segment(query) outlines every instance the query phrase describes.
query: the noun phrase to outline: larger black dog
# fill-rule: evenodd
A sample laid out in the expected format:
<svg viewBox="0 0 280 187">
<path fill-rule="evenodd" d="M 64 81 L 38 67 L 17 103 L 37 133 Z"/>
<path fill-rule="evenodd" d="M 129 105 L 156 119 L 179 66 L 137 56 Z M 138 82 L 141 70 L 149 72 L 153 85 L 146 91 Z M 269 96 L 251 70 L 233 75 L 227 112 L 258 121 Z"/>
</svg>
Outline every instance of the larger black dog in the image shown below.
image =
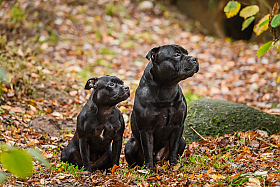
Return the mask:
<svg viewBox="0 0 280 187">
<path fill-rule="evenodd" d="M 165 45 L 153 49 L 149 51 L 146 57 L 150 61 L 145 70 L 136 91 L 134 105 L 131 117 L 131 121 L 132 135 L 125 147 L 125 156 L 129 165 L 133 165 L 136 164 L 141 165 L 145 164 L 149 168 L 153 170 L 154 168 L 154 162 L 164 159 L 169 160 L 171 164 L 176 164 L 178 158 L 183 152 L 186 144 L 182 136 L 187 105 L 184 96 L 178 83 L 182 80 L 192 76 L 199 71 L 199 67 L 198 62 L 196 57 L 188 56 L 188 51 L 178 45 Z"/>
<path fill-rule="evenodd" d="M 123 85 L 123 81 L 114 76 L 106 76 L 98 78 L 95 77 L 88 80 L 84 88 L 88 90 L 93 89 L 90 97 L 78 116 L 76 131 L 73 138 L 70 141 L 67 147 L 61 152 L 61 161 L 68 162 L 77 165 L 80 167 L 84 166 L 84 169 L 91 172 L 95 169 L 106 169 L 113 166 L 114 164 L 118 165 L 122 146 L 122 137 L 125 125 L 121 112 L 116 106 L 119 102 L 127 99 L 130 94 L 129 88 L 124 86 Z M 110 145 L 113 140 L 112 146 Z"/>
</svg>

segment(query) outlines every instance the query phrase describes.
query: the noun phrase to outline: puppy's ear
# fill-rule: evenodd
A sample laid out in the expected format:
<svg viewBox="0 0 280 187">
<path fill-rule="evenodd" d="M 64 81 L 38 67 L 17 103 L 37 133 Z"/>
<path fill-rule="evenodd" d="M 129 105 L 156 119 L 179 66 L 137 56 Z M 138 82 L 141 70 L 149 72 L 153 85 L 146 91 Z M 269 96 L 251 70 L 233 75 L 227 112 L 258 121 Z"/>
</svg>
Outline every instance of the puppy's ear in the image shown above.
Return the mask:
<svg viewBox="0 0 280 187">
<path fill-rule="evenodd" d="M 95 77 L 88 79 L 88 80 L 85 86 L 86 91 L 87 90 L 90 90 L 92 88 L 96 88 L 95 82 L 96 83 L 98 79 L 97 77 Z"/>
<path fill-rule="evenodd" d="M 151 49 L 146 56 L 147 59 L 153 61 L 151 62 L 156 62 L 157 61 L 157 57 L 159 52 L 160 47 L 156 47 L 156 48 Z"/>
</svg>

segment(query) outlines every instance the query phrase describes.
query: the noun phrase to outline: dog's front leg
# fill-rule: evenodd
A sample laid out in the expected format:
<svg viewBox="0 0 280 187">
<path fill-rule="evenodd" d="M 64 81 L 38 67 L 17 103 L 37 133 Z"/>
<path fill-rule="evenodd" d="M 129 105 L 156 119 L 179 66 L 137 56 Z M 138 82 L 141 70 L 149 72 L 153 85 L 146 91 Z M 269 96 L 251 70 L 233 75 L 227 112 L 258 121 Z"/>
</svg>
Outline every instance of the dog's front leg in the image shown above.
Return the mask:
<svg viewBox="0 0 280 187">
<path fill-rule="evenodd" d="M 144 159 L 146 167 L 152 170 L 154 170 L 153 161 L 153 144 L 154 146 L 153 136 L 151 132 L 147 132 L 146 130 L 139 130 L 140 134 L 141 146 L 143 150 L 144 156 L 145 159 Z"/>
<path fill-rule="evenodd" d="M 169 160 L 171 164 L 172 165 L 178 164 L 177 163 L 177 159 L 178 155 L 176 154 L 178 154 L 179 142 L 181 140 L 183 129 L 183 125 L 179 125 L 181 126 L 179 127 L 172 132 L 170 140 L 169 149 L 170 151 Z"/>
<path fill-rule="evenodd" d="M 92 172 L 92 170 L 90 166 L 90 157 L 89 153 L 90 154 L 87 141 L 86 138 L 82 137 L 81 139 L 80 137 L 79 143 L 80 153 L 81 155 L 84 168 L 85 172 L 86 171 Z"/>
<path fill-rule="evenodd" d="M 119 165 L 119 161 L 122 145 L 122 138 L 123 137 L 119 136 L 117 137 L 113 140 L 112 149 L 112 156 L 113 166 L 114 164 Z"/>
</svg>

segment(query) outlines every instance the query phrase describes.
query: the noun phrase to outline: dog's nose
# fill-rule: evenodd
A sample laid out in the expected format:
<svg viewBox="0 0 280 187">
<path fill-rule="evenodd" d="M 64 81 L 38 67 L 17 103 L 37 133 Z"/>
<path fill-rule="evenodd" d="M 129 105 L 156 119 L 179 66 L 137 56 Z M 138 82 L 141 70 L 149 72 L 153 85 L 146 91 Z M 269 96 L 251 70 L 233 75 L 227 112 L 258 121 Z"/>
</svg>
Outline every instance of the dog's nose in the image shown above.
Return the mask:
<svg viewBox="0 0 280 187">
<path fill-rule="evenodd" d="M 193 64 L 198 64 L 198 60 L 197 57 L 191 57 L 190 60 Z"/>
</svg>

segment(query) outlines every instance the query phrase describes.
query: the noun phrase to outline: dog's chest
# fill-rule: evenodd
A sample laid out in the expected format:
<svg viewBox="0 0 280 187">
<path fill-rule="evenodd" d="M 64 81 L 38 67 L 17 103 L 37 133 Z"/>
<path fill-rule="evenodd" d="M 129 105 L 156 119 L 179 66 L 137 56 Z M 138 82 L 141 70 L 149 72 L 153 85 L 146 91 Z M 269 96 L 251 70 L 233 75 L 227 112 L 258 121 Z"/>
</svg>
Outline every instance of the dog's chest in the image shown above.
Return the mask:
<svg viewBox="0 0 280 187">
<path fill-rule="evenodd" d="M 97 125 L 97 127 L 92 130 L 91 135 L 91 139 L 96 142 L 100 142 L 107 141 L 111 142 L 112 139 L 116 136 L 118 131 L 120 128 L 120 124 L 117 120 L 117 122 L 111 123 L 112 122 L 101 123 Z"/>
<path fill-rule="evenodd" d="M 178 126 L 180 126 L 182 121 L 183 115 L 182 111 L 175 109 L 177 108 L 171 107 L 165 107 L 167 108 L 162 108 L 158 111 L 158 115 L 154 117 L 156 118 L 153 120 L 157 122 L 155 126 L 154 126 L 156 131 L 162 131 L 166 133 L 171 132 L 169 131 L 175 129 L 173 128 L 178 128 Z"/>
</svg>

